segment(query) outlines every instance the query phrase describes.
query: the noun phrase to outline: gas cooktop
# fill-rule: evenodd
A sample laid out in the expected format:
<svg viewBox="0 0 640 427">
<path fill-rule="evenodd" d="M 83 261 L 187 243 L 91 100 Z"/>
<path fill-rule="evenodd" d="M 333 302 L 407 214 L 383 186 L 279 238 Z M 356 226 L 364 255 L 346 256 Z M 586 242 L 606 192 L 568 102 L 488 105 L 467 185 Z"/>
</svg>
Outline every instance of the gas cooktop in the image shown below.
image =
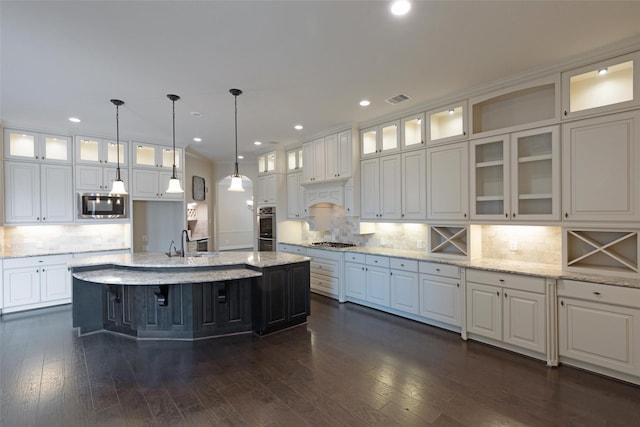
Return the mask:
<svg viewBox="0 0 640 427">
<path fill-rule="evenodd" d="M 349 243 L 333 242 L 323 241 L 321 242 L 314 242 L 310 244 L 313 246 L 327 247 L 338 248 L 345 248 L 357 246 L 355 244 Z"/>
</svg>

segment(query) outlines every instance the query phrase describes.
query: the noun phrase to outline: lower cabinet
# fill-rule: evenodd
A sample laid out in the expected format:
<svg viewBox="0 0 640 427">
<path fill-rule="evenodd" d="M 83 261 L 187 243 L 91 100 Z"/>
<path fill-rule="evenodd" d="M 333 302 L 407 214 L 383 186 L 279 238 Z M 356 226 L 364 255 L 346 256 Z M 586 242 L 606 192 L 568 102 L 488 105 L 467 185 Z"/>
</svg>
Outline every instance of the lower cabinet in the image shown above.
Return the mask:
<svg viewBox="0 0 640 427">
<path fill-rule="evenodd" d="M 310 296 L 309 292 L 310 274 L 309 262 L 291 264 L 265 268 L 261 270 L 264 275 L 258 280 L 259 286 L 254 289 L 253 302 L 253 331 L 260 335 L 266 334 L 305 322 L 307 317 L 310 313 Z"/>
<path fill-rule="evenodd" d="M 395 258 L 390 258 L 390 297 L 391 295 L 390 304 L 391 308 L 416 315 L 420 312 L 418 261 Z"/>
<path fill-rule="evenodd" d="M 345 270 L 346 295 L 348 299 L 363 303 L 366 305 L 370 304 L 386 308 L 391 308 L 391 283 L 388 257 L 365 254 L 350 253 L 346 255 Z"/>
<path fill-rule="evenodd" d="M 343 256 L 341 252 L 312 248 L 306 250 L 306 255 L 312 258 L 310 266 L 310 285 L 311 291 L 317 293 L 336 299 L 340 299 L 341 290 L 342 274 L 341 270 L 343 262 Z"/>
<path fill-rule="evenodd" d="M 496 342 L 501 342 L 537 353 L 546 354 L 546 311 L 545 280 L 541 278 L 474 270 L 467 270 L 466 283 L 466 290 L 467 294 L 466 305 L 467 331 L 471 338 L 475 336 L 488 338 Z"/>
<path fill-rule="evenodd" d="M 419 266 L 420 278 L 420 298 L 419 305 L 420 309 L 419 314 L 424 317 L 446 325 L 450 325 L 459 328 L 462 326 L 462 312 L 464 305 L 464 296 L 461 285 L 462 281 L 460 268 L 456 266 L 425 262 L 420 262 Z"/>
<path fill-rule="evenodd" d="M 640 318 L 640 290 L 636 289 L 568 280 L 561 280 L 558 285 L 559 354 L 561 362 L 582 367 L 626 380 L 630 380 L 636 383 L 640 383 Z M 633 375 L 637 378 L 630 378 L 625 375 Z"/>
<path fill-rule="evenodd" d="M 3 261 L 3 312 L 6 313 L 69 303 L 71 302 L 71 282 L 66 263 L 72 255 L 53 255 L 51 256 L 16 258 L 7 259 Z"/>
</svg>

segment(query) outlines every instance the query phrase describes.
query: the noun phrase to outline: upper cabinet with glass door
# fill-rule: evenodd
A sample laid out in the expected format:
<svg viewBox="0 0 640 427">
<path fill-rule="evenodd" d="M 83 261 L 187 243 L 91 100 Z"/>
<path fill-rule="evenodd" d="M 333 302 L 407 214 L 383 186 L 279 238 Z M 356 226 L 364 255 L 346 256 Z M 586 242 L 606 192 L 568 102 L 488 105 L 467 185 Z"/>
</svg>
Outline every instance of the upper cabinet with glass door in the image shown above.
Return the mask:
<svg viewBox="0 0 640 427">
<path fill-rule="evenodd" d="M 127 141 L 119 140 L 119 151 L 117 141 L 106 139 L 81 136 L 75 136 L 75 163 L 98 164 L 108 166 L 116 166 L 119 160 L 120 165 L 127 165 L 128 161 Z"/>
<path fill-rule="evenodd" d="M 425 143 L 425 125 L 424 112 L 406 117 L 401 120 L 401 146 L 403 150 L 407 150 L 415 148 L 423 148 Z"/>
<path fill-rule="evenodd" d="M 141 143 L 133 143 L 132 154 L 134 167 L 155 168 L 172 169 L 175 160 L 176 169 L 182 169 L 182 149 L 176 147 L 175 155 L 172 147 Z"/>
<path fill-rule="evenodd" d="M 71 163 L 72 159 L 71 152 L 72 143 L 70 137 L 38 133 L 9 129 L 4 129 L 4 151 L 5 159 L 41 161 L 61 163 Z"/>
<path fill-rule="evenodd" d="M 387 123 L 361 130 L 361 158 L 366 158 L 378 156 L 384 154 L 389 154 L 400 150 L 400 119 L 392 122 Z"/>
<path fill-rule="evenodd" d="M 258 173 L 261 175 L 265 174 L 274 173 L 277 171 L 277 155 L 276 151 L 265 153 L 258 156 Z"/>
<path fill-rule="evenodd" d="M 615 111 L 639 105 L 640 93 L 640 85 L 638 81 L 640 70 L 640 51 L 632 54 L 619 57 L 582 67 L 562 73 L 562 117 L 565 119 Z"/>
<path fill-rule="evenodd" d="M 467 138 L 467 103 L 466 101 L 452 104 L 426 112 L 427 122 L 428 145 L 433 145 L 458 141 Z"/>
<path fill-rule="evenodd" d="M 293 150 L 287 151 L 287 173 L 291 173 L 302 172 L 303 166 L 303 153 L 302 146 Z"/>
</svg>

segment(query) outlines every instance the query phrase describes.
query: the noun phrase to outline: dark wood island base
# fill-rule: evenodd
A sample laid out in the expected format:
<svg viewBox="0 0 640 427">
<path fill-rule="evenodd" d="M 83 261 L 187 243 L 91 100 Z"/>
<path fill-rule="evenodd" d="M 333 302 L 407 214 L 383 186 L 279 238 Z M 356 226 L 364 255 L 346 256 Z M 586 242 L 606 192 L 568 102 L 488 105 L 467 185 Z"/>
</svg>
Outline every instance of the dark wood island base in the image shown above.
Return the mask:
<svg viewBox="0 0 640 427">
<path fill-rule="evenodd" d="M 164 268 L 156 266 L 126 266 L 119 263 L 83 266 L 73 265 L 73 325 L 81 335 L 103 331 L 109 331 L 141 339 L 180 340 L 194 340 L 241 333 L 254 333 L 260 336 L 305 323 L 310 313 L 310 268 L 308 259 L 303 259 L 282 264 L 266 266 L 252 265 L 239 265 L 227 266 L 211 265 L 175 266 Z"/>
</svg>

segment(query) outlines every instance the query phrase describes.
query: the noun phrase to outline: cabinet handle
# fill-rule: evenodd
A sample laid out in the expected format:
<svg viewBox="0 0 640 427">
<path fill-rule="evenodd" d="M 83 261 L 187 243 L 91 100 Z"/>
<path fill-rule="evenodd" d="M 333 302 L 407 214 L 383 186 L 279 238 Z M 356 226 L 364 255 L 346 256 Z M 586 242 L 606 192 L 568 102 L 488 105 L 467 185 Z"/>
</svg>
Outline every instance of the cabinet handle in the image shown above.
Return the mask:
<svg viewBox="0 0 640 427">
<path fill-rule="evenodd" d="M 39 271 L 39 269 L 36 269 L 36 273 L 40 272 Z"/>
<path fill-rule="evenodd" d="M 365 267 L 365 271 L 368 271 L 368 268 Z"/>
<path fill-rule="evenodd" d="M 565 218 L 568 218 L 568 213 L 565 212 L 565 216 L 564 214 Z"/>
<path fill-rule="evenodd" d="M 506 299 L 508 296 L 508 295 L 505 291 L 504 296 Z"/>
<path fill-rule="evenodd" d="M 504 283 L 504 279 L 499 279 L 500 284 L 501 283 Z"/>
<path fill-rule="evenodd" d="M 43 217 L 42 220 L 45 221 L 46 219 L 47 218 Z"/>
<path fill-rule="evenodd" d="M 362 270 L 365 271 L 365 269 L 366 268 L 362 267 Z"/>
<path fill-rule="evenodd" d="M 597 291 L 594 291 L 593 294 L 598 296 L 602 294 L 601 293 Z"/>
<path fill-rule="evenodd" d="M 467 218 L 467 214 L 465 213 L 463 214 L 464 218 Z"/>
<path fill-rule="evenodd" d="M 460 286 L 460 284 L 458 282 L 457 285 L 458 289 Z"/>
<path fill-rule="evenodd" d="M 513 212 L 512 217 L 515 218 L 516 216 L 515 212 L 514 214 Z"/>
<path fill-rule="evenodd" d="M 564 301 L 561 300 L 560 304 L 562 305 L 560 306 L 564 306 Z"/>
<path fill-rule="evenodd" d="M 497 296 L 501 295 L 499 293 L 499 291 L 496 292 Z"/>
<path fill-rule="evenodd" d="M 35 156 L 35 159 L 39 159 L 39 156 Z"/>
<path fill-rule="evenodd" d="M 439 272 L 440 272 L 440 268 L 436 268 L 436 271 Z"/>
<path fill-rule="evenodd" d="M 505 213 L 505 217 L 508 218 L 508 213 Z"/>
<path fill-rule="evenodd" d="M 569 115 L 568 114 L 567 110 L 565 110 L 564 113 L 565 116 Z"/>
<path fill-rule="evenodd" d="M 403 213 L 402 212 L 401 217 L 404 217 L 406 215 Z"/>
<path fill-rule="evenodd" d="M 103 163 L 103 161 L 101 160 L 99 160 L 99 163 Z"/>
<path fill-rule="evenodd" d="M 463 131 L 463 136 L 466 136 L 467 132 L 465 131 Z"/>
<path fill-rule="evenodd" d="M 390 275 L 393 275 L 392 271 L 391 273 L 390 271 Z"/>
<path fill-rule="evenodd" d="M 41 217 L 36 217 L 36 221 L 37 219 L 39 222 L 40 218 Z"/>
<path fill-rule="evenodd" d="M 405 265 L 401 263 L 402 264 L 400 264 L 403 268 Z"/>
</svg>

